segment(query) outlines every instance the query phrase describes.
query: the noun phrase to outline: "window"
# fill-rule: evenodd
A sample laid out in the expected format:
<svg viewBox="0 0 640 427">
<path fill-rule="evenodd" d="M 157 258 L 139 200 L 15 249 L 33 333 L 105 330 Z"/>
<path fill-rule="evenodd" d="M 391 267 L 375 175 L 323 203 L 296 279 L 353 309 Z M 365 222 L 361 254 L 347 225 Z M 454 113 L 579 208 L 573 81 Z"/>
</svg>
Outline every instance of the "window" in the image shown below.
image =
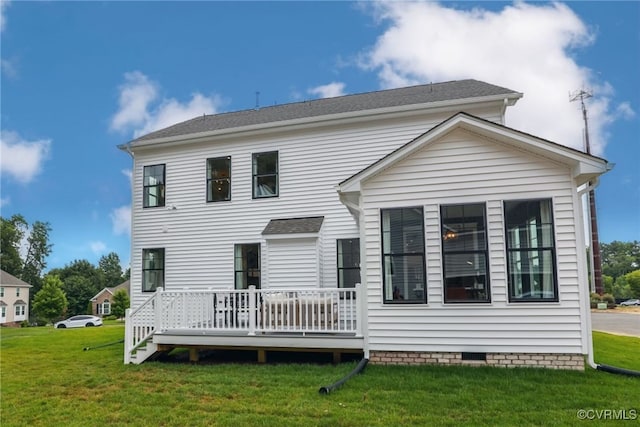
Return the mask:
<svg viewBox="0 0 640 427">
<path fill-rule="evenodd" d="M 235 289 L 248 289 L 248 287 L 252 285 L 260 289 L 260 244 L 236 244 L 235 247 L 234 263 L 235 277 Z"/>
<path fill-rule="evenodd" d="M 479 204 L 451 205 L 441 207 L 441 226 L 444 280 L 444 302 L 490 302 L 488 261 L 485 213 L 485 204 Z"/>
<path fill-rule="evenodd" d="M 3 306 L 1 307 L 0 308 L 0 317 L 5 318 L 6 318 L 6 308 L 7 307 Z"/>
<path fill-rule="evenodd" d="M 0 297 L 4 297 L 5 293 L 5 289 L 4 287 L 0 287 Z"/>
<path fill-rule="evenodd" d="M 356 238 L 354 239 L 343 239 L 337 240 L 337 262 L 338 284 L 338 288 L 354 288 L 356 283 L 360 283 L 360 240 Z"/>
<path fill-rule="evenodd" d="M 157 248 L 153 249 L 143 249 L 142 264 L 142 292 L 153 292 L 158 288 L 164 288 L 164 264 L 165 252 L 164 248 Z"/>
<path fill-rule="evenodd" d="M 227 201 L 231 200 L 231 156 L 223 157 L 207 159 L 207 201 L 210 202 Z"/>
<path fill-rule="evenodd" d="M 553 229 L 552 204 L 550 199 L 540 200 L 504 201 L 509 292 L 509 302 L 559 301 L 556 282 L 554 233 Z"/>
<path fill-rule="evenodd" d="M 426 302 L 425 269 L 425 256 L 423 214 L 422 207 L 391 209 L 381 210 L 383 262 L 384 302 Z"/>
<path fill-rule="evenodd" d="M 147 166 L 144 167 L 143 191 L 143 208 L 152 207 L 160 207 L 165 206 L 165 167 L 164 163 L 159 165 Z"/>
<path fill-rule="evenodd" d="M 278 196 L 278 151 L 273 152 L 259 153 L 253 153 L 253 198 L 259 198 L 274 197 Z"/>
<path fill-rule="evenodd" d="M 107 299 L 106 298 L 99 309 L 99 314 L 108 315 L 110 314 L 110 301 Z"/>
<path fill-rule="evenodd" d="M 16 297 L 20 297 L 20 288 L 18 288 L 20 287 L 16 288 Z"/>
<path fill-rule="evenodd" d="M 15 317 L 20 317 L 25 316 L 26 310 L 26 306 L 24 305 L 16 305 L 15 308 Z"/>
</svg>

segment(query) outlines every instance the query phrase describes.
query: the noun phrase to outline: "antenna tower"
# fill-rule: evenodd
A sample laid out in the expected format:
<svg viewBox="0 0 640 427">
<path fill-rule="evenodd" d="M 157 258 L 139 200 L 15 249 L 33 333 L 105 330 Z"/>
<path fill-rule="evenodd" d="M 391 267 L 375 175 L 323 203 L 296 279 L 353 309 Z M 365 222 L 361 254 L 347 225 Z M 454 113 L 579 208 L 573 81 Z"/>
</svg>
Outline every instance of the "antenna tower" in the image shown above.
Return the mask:
<svg viewBox="0 0 640 427">
<path fill-rule="evenodd" d="M 595 292 L 602 296 L 603 292 L 601 258 L 597 221 L 595 194 L 593 182 L 590 181 L 588 184 L 591 189 L 588 194 L 589 204 L 589 210 L 591 237 L 591 254 L 590 261 L 591 267 L 592 283 L 595 289 Z M 584 124 L 584 138 L 585 150 L 587 154 L 591 154 L 588 125 L 588 118 L 585 100 L 592 97 L 592 93 L 582 89 L 574 93 L 570 94 L 570 102 L 580 101 Z"/>
</svg>

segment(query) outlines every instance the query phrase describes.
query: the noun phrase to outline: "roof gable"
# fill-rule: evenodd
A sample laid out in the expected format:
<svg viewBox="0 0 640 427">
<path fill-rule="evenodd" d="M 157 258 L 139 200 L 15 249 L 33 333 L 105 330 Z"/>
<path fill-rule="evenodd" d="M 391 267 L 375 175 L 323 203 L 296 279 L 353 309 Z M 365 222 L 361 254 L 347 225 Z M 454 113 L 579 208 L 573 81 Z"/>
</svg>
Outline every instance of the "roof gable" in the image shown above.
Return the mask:
<svg viewBox="0 0 640 427">
<path fill-rule="evenodd" d="M 524 150 L 539 156 L 550 158 L 555 161 L 572 167 L 574 177 L 579 186 L 605 173 L 612 166 L 605 160 L 559 144 L 462 112 L 453 116 L 402 146 L 339 184 L 338 191 L 342 193 L 359 192 L 361 183 L 387 169 L 419 150 L 443 137 L 456 129 L 463 129 L 476 134 L 514 147 L 520 150 Z"/>
<path fill-rule="evenodd" d="M 163 141 L 191 137 L 204 136 L 216 132 L 254 127 L 266 128 L 270 125 L 294 123 L 298 121 L 309 122 L 325 117 L 329 119 L 343 115 L 356 116 L 361 113 L 393 109 L 413 109 L 419 106 L 451 102 L 462 105 L 466 99 L 478 102 L 483 99 L 508 100 L 508 105 L 513 105 L 522 94 L 509 89 L 470 79 L 464 80 L 422 85 L 327 98 L 240 111 L 200 116 L 151 133 L 140 137 L 122 146 L 123 149 L 140 145 L 155 141 Z"/>
<path fill-rule="evenodd" d="M 31 285 L 16 277 L 10 274 L 3 270 L 0 270 L 0 284 L 3 286 L 26 287 L 31 288 Z"/>
</svg>

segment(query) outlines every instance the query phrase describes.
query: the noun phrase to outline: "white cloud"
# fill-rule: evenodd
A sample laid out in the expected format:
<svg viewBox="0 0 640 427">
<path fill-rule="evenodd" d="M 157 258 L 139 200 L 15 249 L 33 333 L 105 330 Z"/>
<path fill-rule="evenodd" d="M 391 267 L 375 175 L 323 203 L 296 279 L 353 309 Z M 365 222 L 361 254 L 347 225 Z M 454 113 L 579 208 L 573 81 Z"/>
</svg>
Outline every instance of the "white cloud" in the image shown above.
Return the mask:
<svg viewBox="0 0 640 427">
<path fill-rule="evenodd" d="M 579 103 L 569 103 L 569 93 L 585 87 L 590 88 L 594 96 L 588 102 L 590 132 L 593 154 L 602 155 L 606 141 L 605 126 L 615 119 L 613 110 L 632 111 L 629 107 L 610 107 L 613 90 L 606 82 L 597 81 L 592 71 L 577 64 L 572 55 L 575 49 L 589 45 L 594 39 L 593 33 L 568 6 L 558 3 L 529 4 L 518 2 L 497 12 L 477 9 L 462 11 L 431 2 L 383 2 L 373 4 L 372 9 L 379 23 L 389 25 L 371 49 L 363 53 L 360 64 L 364 68 L 377 70 L 381 85 L 387 88 L 427 82 L 435 82 L 473 78 L 522 92 L 524 96 L 515 106 L 508 109 L 507 125 L 578 149 L 582 148 L 583 123 Z"/>
<path fill-rule="evenodd" d="M 18 133 L 11 131 L 2 131 L 0 134 L 0 168 L 3 175 L 8 175 L 20 182 L 25 184 L 30 182 L 41 171 L 43 163 L 47 157 L 51 146 L 51 140 L 44 140 L 28 141 L 21 138 Z"/>
<path fill-rule="evenodd" d="M 106 244 L 101 241 L 93 241 L 89 243 L 90 248 L 93 253 L 97 255 L 103 254 L 107 249 L 107 248 Z"/>
<path fill-rule="evenodd" d="M 122 131 L 132 130 L 135 137 L 190 119 L 203 114 L 214 114 L 222 103 L 218 96 L 207 97 L 199 93 L 193 93 L 190 101 L 183 103 L 173 98 L 165 99 L 159 99 L 160 86 L 138 70 L 125 74 L 125 83 L 119 87 L 119 109 L 111 119 L 111 130 Z"/>
<path fill-rule="evenodd" d="M 11 200 L 10 197 L 4 197 L 0 198 L 0 208 L 6 206 L 7 206 L 11 204 Z"/>
<path fill-rule="evenodd" d="M 9 60 L 5 59 L 0 59 L 0 69 L 3 74 L 7 77 L 12 79 L 17 77 L 18 75 L 18 71 L 17 66 L 16 66 L 14 61 Z"/>
<path fill-rule="evenodd" d="M 6 14 L 5 9 L 10 5 L 10 1 L 8 0 L 0 0 L 0 32 L 4 31 L 6 24 Z"/>
<path fill-rule="evenodd" d="M 327 98 L 340 96 L 345 95 L 344 88 L 345 88 L 345 84 L 341 82 L 332 82 L 326 85 L 322 85 L 306 90 L 309 94 L 318 96 L 321 98 Z"/>
<path fill-rule="evenodd" d="M 130 185 L 132 184 L 133 174 L 132 170 L 130 169 L 124 169 L 120 171 L 122 172 L 121 173 L 127 177 Z"/>
<path fill-rule="evenodd" d="M 123 234 L 130 235 L 131 233 L 131 205 L 127 205 L 112 210 L 110 216 L 112 223 L 112 229 L 115 235 L 119 235 Z"/>
</svg>

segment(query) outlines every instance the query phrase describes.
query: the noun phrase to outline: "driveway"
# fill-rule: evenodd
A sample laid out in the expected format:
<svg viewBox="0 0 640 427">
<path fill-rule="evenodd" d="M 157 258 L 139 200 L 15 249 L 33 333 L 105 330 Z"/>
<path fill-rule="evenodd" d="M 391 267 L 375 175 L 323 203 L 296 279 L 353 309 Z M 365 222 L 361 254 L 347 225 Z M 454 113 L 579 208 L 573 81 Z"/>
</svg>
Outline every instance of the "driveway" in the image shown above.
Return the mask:
<svg viewBox="0 0 640 427">
<path fill-rule="evenodd" d="M 640 337 L 640 314 L 636 313 L 622 313 L 602 312 L 592 311 L 591 316 L 593 330 L 623 335 L 637 336 Z"/>
</svg>

